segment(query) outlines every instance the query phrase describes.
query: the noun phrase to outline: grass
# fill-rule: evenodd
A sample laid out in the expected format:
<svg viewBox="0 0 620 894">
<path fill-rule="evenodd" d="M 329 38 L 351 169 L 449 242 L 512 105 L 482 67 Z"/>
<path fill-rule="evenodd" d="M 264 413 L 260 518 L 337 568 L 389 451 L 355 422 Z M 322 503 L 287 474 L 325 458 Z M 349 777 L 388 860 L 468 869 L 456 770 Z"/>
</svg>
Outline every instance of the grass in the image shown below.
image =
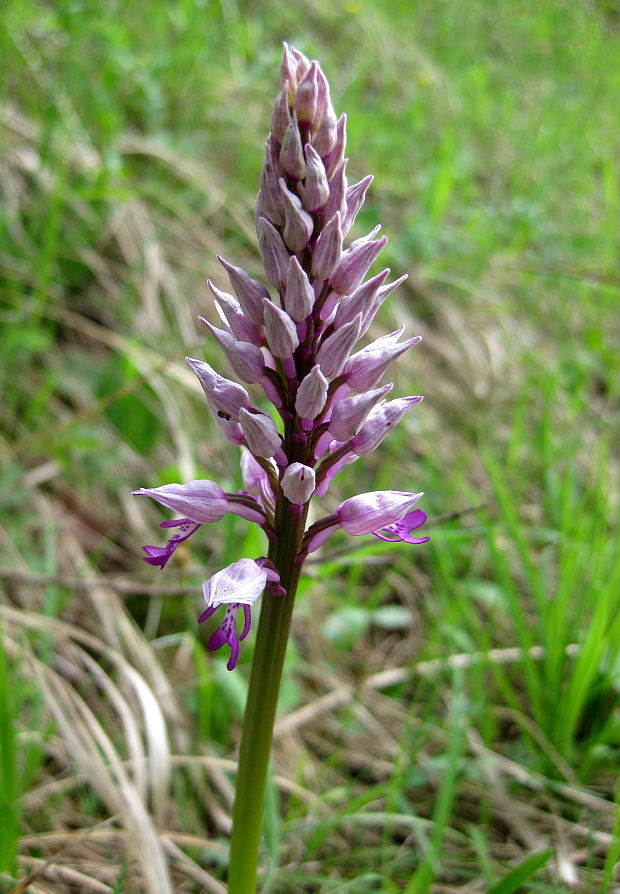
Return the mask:
<svg viewBox="0 0 620 894">
<path fill-rule="evenodd" d="M 275 740 L 265 837 L 263 890 L 279 894 L 310 892 L 612 892 L 618 886 L 619 581 L 617 426 L 619 414 L 618 146 L 619 24 L 613 4 L 577 2 L 374 3 L 313 1 L 304 12 L 264 2 L 139 3 L 10 0 L 1 21 L 3 202 L 0 209 L 1 567 L 0 627 L 6 650 L 0 666 L 0 889 L 13 892 L 223 892 L 237 741 L 252 641 L 235 675 L 208 653 L 196 624 L 201 581 L 218 566 L 262 550 L 258 535 L 235 517 L 215 526 L 160 578 L 139 563 L 140 544 L 153 541 L 159 514 L 127 496 L 134 487 L 203 476 L 237 488 L 239 472 L 182 359 L 196 352 L 223 370 L 222 359 L 195 326 L 196 314 L 212 312 L 205 277 L 221 282 L 216 251 L 260 274 L 251 214 L 283 38 L 321 59 L 339 110 L 347 110 L 352 175 L 377 175 L 357 233 L 381 221 L 389 238 L 386 264 L 410 275 L 375 325 L 377 334 L 402 322 L 425 341 L 394 368 L 398 392 L 425 394 L 425 402 L 365 461 L 344 472 L 330 501 L 361 490 L 394 486 L 425 490 L 433 541 L 413 551 L 344 538 L 311 563 L 300 594 Z"/>
</svg>

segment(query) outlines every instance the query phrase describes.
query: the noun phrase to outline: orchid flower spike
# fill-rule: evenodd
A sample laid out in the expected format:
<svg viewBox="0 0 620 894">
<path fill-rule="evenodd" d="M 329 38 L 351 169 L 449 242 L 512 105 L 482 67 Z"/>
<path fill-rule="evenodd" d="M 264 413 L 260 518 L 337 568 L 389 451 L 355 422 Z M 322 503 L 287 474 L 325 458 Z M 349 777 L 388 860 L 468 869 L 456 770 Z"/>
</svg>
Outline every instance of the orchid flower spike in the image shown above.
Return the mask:
<svg viewBox="0 0 620 894">
<path fill-rule="evenodd" d="M 387 283 L 389 269 L 371 271 L 387 240 L 376 226 L 366 237 L 348 239 L 372 181 L 370 174 L 350 186 L 347 179 L 346 114 L 338 118 L 332 104 L 328 82 L 318 62 L 285 45 L 280 80 L 265 151 L 254 217 L 264 273 L 257 278 L 218 254 L 227 282 L 209 283 L 223 329 L 201 318 L 225 357 L 228 366 L 219 373 L 201 358 L 186 358 L 202 388 L 213 419 L 240 453 L 242 490 L 234 493 L 207 479 L 135 490 L 136 495 L 147 496 L 178 516 L 160 524 L 172 532 L 165 546 L 144 546 L 144 562 L 163 569 L 178 549 L 204 525 L 219 522 L 228 512 L 260 527 L 269 542 L 268 557 L 240 559 L 213 575 L 202 587 L 207 606 L 199 620 L 204 621 L 223 606 L 225 615 L 207 643 L 212 651 L 227 643 L 230 649 L 228 669 L 236 667 L 241 644 L 250 630 L 251 608 L 258 598 L 293 600 L 301 562 L 337 531 L 357 536 L 372 535 L 388 542 L 425 543 L 429 537 L 412 536 L 426 522 L 426 514 L 415 507 L 422 493 L 403 491 L 373 491 L 348 498 L 307 528 L 308 511 L 326 494 L 331 482 L 350 463 L 374 451 L 404 415 L 419 405 L 419 395 L 386 399 L 394 385 L 381 382 L 390 364 L 418 343 L 419 337 L 403 337 L 404 326 L 369 343 L 365 336 L 383 302 L 406 277 Z M 241 632 L 237 627 L 239 611 L 244 614 Z"/>
</svg>

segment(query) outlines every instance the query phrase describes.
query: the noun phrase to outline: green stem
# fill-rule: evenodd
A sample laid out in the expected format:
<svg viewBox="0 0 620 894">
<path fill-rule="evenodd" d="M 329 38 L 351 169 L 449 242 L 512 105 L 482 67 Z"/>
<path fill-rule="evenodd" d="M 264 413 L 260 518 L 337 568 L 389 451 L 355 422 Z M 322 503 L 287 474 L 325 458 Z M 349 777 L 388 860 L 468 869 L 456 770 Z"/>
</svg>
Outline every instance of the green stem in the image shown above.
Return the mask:
<svg viewBox="0 0 620 894">
<path fill-rule="evenodd" d="M 301 566 L 293 561 L 299 549 L 304 532 L 306 513 L 296 517 L 290 514 L 288 501 L 281 495 L 276 510 L 276 531 L 280 534 L 268 553 L 280 575 L 280 582 L 287 592 L 286 597 L 263 594 L 240 746 L 229 863 L 228 894 L 255 894 L 258 855 L 263 822 L 263 808 L 272 737 L 280 684 L 295 597 Z"/>
</svg>

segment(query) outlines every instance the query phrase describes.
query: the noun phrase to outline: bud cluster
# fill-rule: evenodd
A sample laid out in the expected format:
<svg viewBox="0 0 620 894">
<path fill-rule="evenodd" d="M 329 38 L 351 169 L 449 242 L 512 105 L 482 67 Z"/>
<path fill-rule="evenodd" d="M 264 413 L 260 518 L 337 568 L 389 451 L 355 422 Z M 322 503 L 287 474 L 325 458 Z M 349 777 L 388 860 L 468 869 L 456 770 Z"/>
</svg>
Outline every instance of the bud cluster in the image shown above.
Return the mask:
<svg viewBox="0 0 620 894">
<path fill-rule="evenodd" d="M 246 385 L 259 385 L 275 411 L 272 416 L 260 408 L 243 385 L 222 376 L 201 360 L 186 358 L 203 388 L 208 405 L 227 439 L 242 449 L 241 466 L 244 490 L 226 494 L 216 483 L 204 480 L 137 490 L 183 516 L 162 526 L 179 528 L 164 547 L 145 546 L 145 561 L 162 569 L 177 547 L 204 524 L 216 521 L 229 511 L 261 525 L 271 543 L 269 558 L 241 559 L 215 575 L 203 585 L 207 607 L 200 620 L 210 616 L 220 605 L 226 605 L 224 620 L 209 642 L 209 649 L 227 643 L 231 646 L 230 670 L 236 663 L 240 643 L 250 628 L 250 607 L 263 592 L 284 596 L 282 558 L 276 547 L 285 534 L 292 547 L 286 561 L 298 564 L 339 528 L 353 535 L 373 534 L 384 539 L 421 543 L 428 539 L 409 536 L 427 517 L 413 506 L 422 494 L 396 491 L 370 492 L 344 501 L 335 511 L 304 530 L 310 498 L 324 496 L 339 469 L 374 450 L 400 419 L 422 399 L 419 395 L 387 400 L 392 384 L 378 385 L 389 364 L 419 341 L 419 336 L 401 341 L 404 326 L 354 351 L 357 342 L 365 335 L 382 303 L 406 277 L 388 283 L 389 268 L 366 280 L 367 273 L 388 239 L 378 236 L 379 227 L 347 245 L 345 241 L 372 180 L 371 175 L 349 186 L 346 174 L 346 115 L 336 118 L 326 78 L 318 64 L 285 44 L 281 70 L 281 90 L 275 103 L 256 204 L 256 230 L 268 287 L 222 257 L 217 257 L 229 277 L 230 293 L 209 282 L 222 327 L 200 318 L 224 351 L 236 378 Z M 236 631 L 237 612 L 242 608 L 246 619 L 240 638 Z"/>
</svg>

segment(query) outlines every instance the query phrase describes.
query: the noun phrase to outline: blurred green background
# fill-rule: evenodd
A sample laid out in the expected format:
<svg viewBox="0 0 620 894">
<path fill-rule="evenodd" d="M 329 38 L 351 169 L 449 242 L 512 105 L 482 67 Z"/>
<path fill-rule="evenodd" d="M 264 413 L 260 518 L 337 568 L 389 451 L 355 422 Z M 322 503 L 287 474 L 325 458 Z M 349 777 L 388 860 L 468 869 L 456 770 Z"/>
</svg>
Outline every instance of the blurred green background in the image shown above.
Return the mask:
<svg viewBox="0 0 620 894">
<path fill-rule="evenodd" d="M 396 394 L 423 393 L 426 399 L 372 455 L 343 472 L 324 506 L 368 488 L 424 489 L 432 542 L 419 548 L 336 539 L 311 563 L 300 593 L 274 749 L 274 774 L 268 802 L 261 890 L 275 892 L 613 892 L 620 849 L 616 782 L 620 736 L 620 554 L 618 550 L 620 13 L 612 0 L 475 0 L 311 2 L 302 6 L 269 2 L 10 0 L 1 9 L 0 448 L 2 471 L 0 530 L 0 621 L 5 647 L 0 667 L 0 890 L 19 892 L 223 892 L 235 752 L 252 647 L 250 636 L 236 674 L 204 649 L 208 631 L 197 628 L 201 580 L 226 562 L 265 551 L 259 535 L 235 517 L 201 533 L 162 576 L 140 562 L 140 544 L 159 542 L 158 509 L 128 496 L 135 487 L 209 476 L 229 490 L 239 486 L 238 460 L 214 425 L 183 357 L 202 356 L 227 375 L 226 363 L 196 324 L 196 314 L 214 315 L 206 277 L 225 287 L 216 251 L 260 276 L 252 210 L 277 81 L 283 39 L 319 60 L 330 81 L 336 111 L 349 114 L 349 180 L 376 174 L 356 235 L 381 222 L 390 240 L 381 259 L 409 279 L 382 310 L 371 336 L 402 324 L 425 340 L 393 368 Z"/>
</svg>

